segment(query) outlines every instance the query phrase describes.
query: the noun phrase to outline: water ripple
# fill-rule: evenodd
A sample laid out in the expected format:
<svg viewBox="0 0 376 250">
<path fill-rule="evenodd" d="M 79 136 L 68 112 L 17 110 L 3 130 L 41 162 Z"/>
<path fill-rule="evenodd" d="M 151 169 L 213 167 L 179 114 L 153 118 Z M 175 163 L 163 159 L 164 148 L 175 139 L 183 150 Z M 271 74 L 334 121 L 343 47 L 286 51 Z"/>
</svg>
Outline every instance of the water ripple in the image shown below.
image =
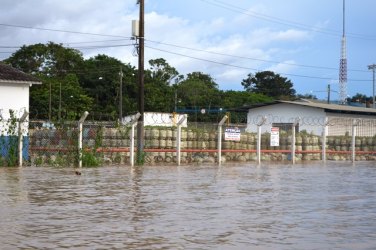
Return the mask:
<svg viewBox="0 0 376 250">
<path fill-rule="evenodd" d="M 376 244 L 376 171 L 372 163 L 359 163 L 355 166 L 348 164 L 330 163 L 326 165 L 266 166 L 240 165 L 208 166 L 188 166 L 178 167 L 166 166 L 137 168 L 123 167 L 106 167 L 94 169 L 82 169 L 82 176 L 76 176 L 72 169 L 46 168 L 0 169 L 0 249 L 250 249 L 372 249 Z"/>
</svg>

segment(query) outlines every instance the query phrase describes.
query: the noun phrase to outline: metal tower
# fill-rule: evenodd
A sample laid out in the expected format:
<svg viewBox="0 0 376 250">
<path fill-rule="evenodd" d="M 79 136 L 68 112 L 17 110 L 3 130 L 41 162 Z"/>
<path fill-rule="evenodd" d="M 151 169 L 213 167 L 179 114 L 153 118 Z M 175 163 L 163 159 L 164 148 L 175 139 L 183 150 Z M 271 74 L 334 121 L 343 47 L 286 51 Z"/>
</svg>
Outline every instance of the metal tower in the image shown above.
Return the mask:
<svg viewBox="0 0 376 250">
<path fill-rule="evenodd" d="M 347 62 L 346 47 L 345 26 L 345 0 L 343 0 L 343 31 L 341 43 L 341 56 L 340 60 L 339 77 L 339 86 L 340 90 L 339 92 L 340 104 L 346 104 L 347 94 Z"/>
</svg>

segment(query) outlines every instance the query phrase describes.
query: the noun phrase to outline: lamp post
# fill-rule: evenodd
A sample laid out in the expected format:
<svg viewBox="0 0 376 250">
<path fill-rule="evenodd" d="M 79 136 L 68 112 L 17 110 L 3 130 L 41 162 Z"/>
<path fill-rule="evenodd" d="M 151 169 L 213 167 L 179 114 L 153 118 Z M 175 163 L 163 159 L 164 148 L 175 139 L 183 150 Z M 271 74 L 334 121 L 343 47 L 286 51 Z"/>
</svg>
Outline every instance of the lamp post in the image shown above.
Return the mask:
<svg viewBox="0 0 376 250">
<path fill-rule="evenodd" d="M 369 65 L 368 68 L 368 69 L 373 71 L 373 96 L 372 108 L 375 109 L 375 74 L 376 64 L 371 64 L 373 65 Z"/>
</svg>

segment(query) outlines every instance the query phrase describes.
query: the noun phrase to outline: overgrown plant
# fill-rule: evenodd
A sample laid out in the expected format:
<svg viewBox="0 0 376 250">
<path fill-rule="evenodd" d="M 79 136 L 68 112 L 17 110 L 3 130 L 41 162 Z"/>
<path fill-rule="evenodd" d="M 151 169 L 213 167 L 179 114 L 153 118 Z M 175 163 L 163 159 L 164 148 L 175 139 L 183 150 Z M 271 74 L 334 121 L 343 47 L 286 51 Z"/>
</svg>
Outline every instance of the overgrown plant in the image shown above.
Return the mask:
<svg viewBox="0 0 376 250">
<path fill-rule="evenodd" d="M 16 166 L 18 157 L 17 158 L 18 152 L 18 141 L 19 137 L 17 129 L 18 129 L 18 125 L 16 115 L 13 110 L 9 110 L 10 117 L 6 122 L 1 116 L 0 122 L 3 126 L 2 127 L 0 135 L 0 147 L 2 160 L 0 161 L 1 165 L 6 166 Z"/>
<path fill-rule="evenodd" d="M 102 163 L 103 153 L 100 153 L 99 150 L 102 147 L 103 143 L 103 127 L 100 126 L 96 131 L 96 134 L 94 142 L 94 147 L 90 150 L 89 151 L 85 150 L 82 151 L 82 156 L 81 160 L 84 167 L 96 167 L 101 165 Z"/>
</svg>

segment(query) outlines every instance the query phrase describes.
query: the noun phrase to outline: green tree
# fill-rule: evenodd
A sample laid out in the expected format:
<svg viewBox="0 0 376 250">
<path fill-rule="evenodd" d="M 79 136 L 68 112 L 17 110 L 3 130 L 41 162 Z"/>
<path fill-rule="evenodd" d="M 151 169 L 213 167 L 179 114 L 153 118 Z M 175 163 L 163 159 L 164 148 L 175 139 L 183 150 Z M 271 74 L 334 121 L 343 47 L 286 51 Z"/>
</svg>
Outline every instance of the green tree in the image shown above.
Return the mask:
<svg viewBox="0 0 376 250">
<path fill-rule="evenodd" d="M 66 48 L 59 44 L 50 42 L 46 44 L 38 44 L 23 46 L 9 57 L 5 62 L 26 73 L 33 74 L 39 74 L 51 77 L 57 76 L 61 77 L 66 75 L 68 73 L 73 73 L 82 66 L 84 60 L 81 53 L 77 50 L 70 48 Z"/>
<path fill-rule="evenodd" d="M 294 99 L 296 91 L 293 88 L 293 84 L 290 80 L 275 73 L 271 71 L 262 71 L 264 72 L 259 72 L 254 75 L 252 74 L 248 74 L 248 77 L 242 81 L 241 85 L 242 84 L 246 91 L 265 95 L 271 97 L 275 99 L 286 99 L 284 100 Z"/>
<path fill-rule="evenodd" d="M 351 97 L 349 101 L 352 102 L 366 103 L 367 102 L 372 100 L 372 97 L 367 97 L 366 95 L 359 93 L 356 94 L 352 97 Z"/>
<path fill-rule="evenodd" d="M 159 59 L 153 59 L 149 60 L 150 70 L 150 75 L 152 79 L 160 81 L 168 85 L 169 84 L 174 80 L 172 79 L 177 79 L 179 78 L 179 74 L 177 70 L 173 67 L 168 64 L 165 59 L 161 58 L 157 58 Z"/>
<path fill-rule="evenodd" d="M 210 110 L 219 106 L 221 102 L 221 98 L 220 93 L 218 86 L 210 75 L 205 74 L 201 72 L 194 72 L 187 75 L 187 78 L 183 80 L 176 85 L 177 95 L 177 99 L 180 101 L 178 105 L 179 109 L 192 110 L 196 115 L 189 119 L 197 121 L 209 121 L 216 117 L 212 117 L 211 115 L 206 113 L 203 115 L 199 114 L 201 109 Z"/>
<path fill-rule="evenodd" d="M 81 70 L 84 62 L 81 52 L 74 49 L 64 47 L 60 44 L 50 42 L 46 44 L 36 44 L 27 46 L 23 46 L 9 57 L 5 61 L 14 67 L 26 73 L 32 74 L 41 79 L 43 84 L 38 86 L 33 86 L 30 91 L 30 107 L 31 117 L 46 119 L 50 117 L 54 119 L 58 118 L 60 114 L 66 118 L 73 118 L 80 115 L 76 113 L 85 110 L 91 110 L 92 99 L 87 96 L 81 87 L 75 74 Z M 70 96 L 75 100 L 71 102 Z"/>
<path fill-rule="evenodd" d="M 161 58 L 149 60 L 150 69 L 145 71 L 145 111 L 164 112 L 170 112 L 173 110 L 174 102 L 174 94 L 175 88 L 172 83 L 177 82 L 182 78 L 176 69 L 168 64 L 165 59 Z"/>
<path fill-rule="evenodd" d="M 257 103 L 269 102 L 273 100 L 271 97 L 266 96 L 262 94 L 252 93 L 245 91 L 231 91 L 233 90 L 229 91 L 222 92 L 222 99 L 221 97 L 222 103 L 224 108 L 229 109 L 234 109 L 239 108 Z"/>
<path fill-rule="evenodd" d="M 36 85 L 31 88 L 30 101 L 30 115 L 32 118 L 47 119 L 51 115 L 52 120 L 58 120 L 59 116 L 64 119 L 76 119 L 81 116 L 84 111 L 91 110 L 93 99 L 86 95 L 86 94 L 79 84 L 77 76 L 74 74 L 69 74 L 61 79 L 44 76 L 39 77 L 43 83 L 42 85 Z M 51 94 L 51 106 L 50 105 L 50 92 Z M 51 109 L 51 113 L 48 111 Z"/>
<path fill-rule="evenodd" d="M 124 64 L 117 59 L 106 55 L 98 55 L 96 56 L 84 61 L 84 70 L 79 75 L 79 77 L 81 84 L 90 97 L 94 99 L 93 111 L 98 115 L 98 119 L 104 115 L 107 115 L 114 119 L 118 118 L 120 89 L 120 68 L 123 73 L 122 76 L 122 92 L 123 100 L 122 104 L 123 110 L 123 114 L 131 113 L 137 111 L 137 93 L 135 71 L 134 67 L 128 64 Z"/>
</svg>

